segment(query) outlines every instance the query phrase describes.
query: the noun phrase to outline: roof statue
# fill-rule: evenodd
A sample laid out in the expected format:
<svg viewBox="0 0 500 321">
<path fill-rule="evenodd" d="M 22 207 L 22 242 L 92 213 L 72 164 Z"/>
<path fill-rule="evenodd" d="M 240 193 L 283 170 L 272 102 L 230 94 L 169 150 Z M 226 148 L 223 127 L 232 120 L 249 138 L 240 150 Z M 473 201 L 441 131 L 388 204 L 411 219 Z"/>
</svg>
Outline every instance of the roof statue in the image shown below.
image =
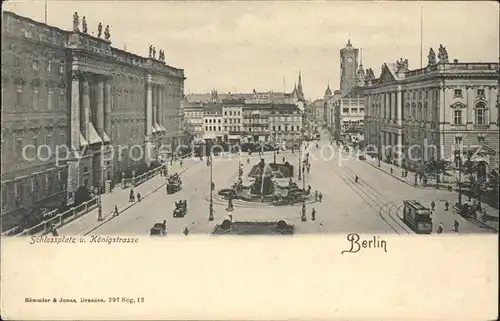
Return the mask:
<svg viewBox="0 0 500 321">
<path fill-rule="evenodd" d="M 373 71 L 370 67 L 369 69 L 366 69 L 365 76 L 365 80 L 370 80 L 375 79 L 375 76 Z"/>
<path fill-rule="evenodd" d="M 83 33 L 87 34 L 87 24 L 85 16 L 83 16 L 82 21 L 82 29 Z"/>
<path fill-rule="evenodd" d="M 397 72 L 401 72 L 408 71 L 408 59 L 403 60 L 401 57 L 399 61 L 396 61 L 396 64 Z"/>
<path fill-rule="evenodd" d="M 101 22 L 99 22 L 98 27 L 98 33 L 97 37 L 99 37 L 100 39 L 102 32 L 102 26 Z"/>
<path fill-rule="evenodd" d="M 107 41 L 108 39 L 109 41 L 110 37 L 109 25 L 107 25 L 104 32 L 104 36 Z"/>
<path fill-rule="evenodd" d="M 73 30 L 74 32 L 78 32 L 79 30 L 79 17 L 77 12 L 75 12 L 73 16 Z"/>
<path fill-rule="evenodd" d="M 439 52 L 438 55 L 439 63 L 449 63 L 447 50 L 446 49 L 441 43 L 438 52 Z"/>
<path fill-rule="evenodd" d="M 428 66 L 433 65 L 437 64 L 436 63 L 436 55 L 433 49 L 434 48 L 430 48 L 428 56 Z"/>
<path fill-rule="evenodd" d="M 149 47 L 149 52 L 148 57 L 151 58 L 152 58 L 153 47 L 151 44 Z"/>
<path fill-rule="evenodd" d="M 155 58 L 156 58 L 156 49 L 154 46 L 152 49 L 152 57 Z"/>
</svg>

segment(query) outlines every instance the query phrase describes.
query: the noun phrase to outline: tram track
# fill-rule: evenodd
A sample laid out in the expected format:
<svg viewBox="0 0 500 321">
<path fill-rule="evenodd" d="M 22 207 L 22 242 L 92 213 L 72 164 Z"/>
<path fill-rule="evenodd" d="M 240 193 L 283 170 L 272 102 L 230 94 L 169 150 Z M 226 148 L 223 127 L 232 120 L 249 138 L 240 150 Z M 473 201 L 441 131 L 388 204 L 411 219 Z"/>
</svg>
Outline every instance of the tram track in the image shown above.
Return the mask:
<svg viewBox="0 0 500 321">
<path fill-rule="evenodd" d="M 323 160 L 329 168 L 333 170 L 347 186 L 348 186 L 370 207 L 374 210 L 391 229 L 397 234 L 409 234 L 413 232 L 390 213 L 396 208 L 396 214 L 399 209 L 398 207 L 364 180 L 361 180 L 362 184 L 356 183 L 352 177 L 356 176 L 353 171 L 346 167 L 347 170 L 343 170 L 335 165 Z M 334 160 L 338 161 L 338 157 L 334 157 Z"/>
</svg>

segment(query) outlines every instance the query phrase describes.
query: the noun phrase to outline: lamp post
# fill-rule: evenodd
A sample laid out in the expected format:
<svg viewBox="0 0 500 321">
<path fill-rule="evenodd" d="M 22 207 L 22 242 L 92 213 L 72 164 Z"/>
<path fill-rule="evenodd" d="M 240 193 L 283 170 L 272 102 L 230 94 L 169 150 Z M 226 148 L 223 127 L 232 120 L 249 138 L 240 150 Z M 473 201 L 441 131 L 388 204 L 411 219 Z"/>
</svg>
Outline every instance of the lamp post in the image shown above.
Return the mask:
<svg viewBox="0 0 500 321">
<path fill-rule="evenodd" d="M 462 188 L 461 190 L 462 182 L 462 160 L 460 155 L 458 158 L 459 175 L 458 184 L 458 203 L 461 207 L 462 203 Z"/>
<path fill-rule="evenodd" d="M 212 153 L 210 152 L 209 164 L 210 170 L 210 194 L 209 213 L 209 221 L 213 221 L 214 220 L 213 205 L 213 193 L 214 185 L 212 177 L 213 174 L 212 169 L 213 171 L 213 166 Z"/>
<path fill-rule="evenodd" d="M 305 200 L 306 196 L 305 183 L 305 175 L 304 171 L 302 171 L 303 179 L 302 178 L 303 186 L 303 190 L 302 205 L 301 216 L 301 220 L 305 222 L 307 220 L 306 213 L 306 205 Z"/>
<path fill-rule="evenodd" d="M 102 212 L 101 196 L 102 195 L 98 194 L 98 189 L 99 188 L 95 187 L 94 192 L 97 198 L 98 208 L 98 221 L 103 221 Z"/>
</svg>

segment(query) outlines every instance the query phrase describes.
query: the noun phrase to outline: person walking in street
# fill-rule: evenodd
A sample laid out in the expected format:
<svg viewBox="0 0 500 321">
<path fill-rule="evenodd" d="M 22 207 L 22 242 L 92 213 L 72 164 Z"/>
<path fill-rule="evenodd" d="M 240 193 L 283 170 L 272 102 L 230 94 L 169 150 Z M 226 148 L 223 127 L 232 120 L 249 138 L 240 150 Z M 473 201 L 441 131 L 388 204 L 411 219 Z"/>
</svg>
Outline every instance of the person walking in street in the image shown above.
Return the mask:
<svg viewBox="0 0 500 321">
<path fill-rule="evenodd" d="M 316 211 L 313 207 L 312 212 L 312 220 L 315 221 Z"/>
<path fill-rule="evenodd" d="M 282 160 L 283 163 L 285 163 L 285 157 L 283 157 Z"/>
<path fill-rule="evenodd" d="M 445 211 L 448 211 L 449 209 L 449 203 L 447 200 L 445 203 Z"/>
<path fill-rule="evenodd" d="M 391 167 L 390 169 L 390 173 L 393 174 L 393 168 Z"/>
<path fill-rule="evenodd" d="M 119 214 L 119 212 L 117 207 L 115 204 L 113 216 L 118 216 Z"/>
<path fill-rule="evenodd" d="M 317 203 L 319 196 L 318 192 L 316 189 L 315 194 L 315 200 Z"/>
<path fill-rule="evenodd" d="M 459 223 L 455 218 L 454 223 L 454 232 L 458 233 L 459 231 Z"/>
<path fill-rule="evenodd" d="M 185 227 L 183 231 L 183 232 L 186 237 L 189 233 L 189 231 L 187 227 Z"/>
<path fill-rule="evenodd" d="M 53 226 L 52 224 L 51 230 L 52 236 L 56 236 L 55 237 L 59 236 L 57 229 L 54 224 Z"/>
<path fill-rule="evenodd" d="M 435 207 L 435 203 L 433 200 L 431 203 L 431 211 L 433 211 L 434 213 Z"/>
<path fill-rule="evenodd" d="M 443 224 L 444 223 L 440 222 L 437 229 L 437 234 L 442 234 L 444 230 Z"/>
<path fill-rule="evenodd" d="M 135 197 L 134 193 L 133 188 L 130 190 L 129 201 L 129 202 L 133 202 L 135 201 Z"/>
<path fill-rule="evenodd" d="M 321 192 L 319 194 L 319 201 L 322 202 L 322 200 L 323 196 Z"/>
<path fill-rule="evenodd" d="M 137 196 L 137 201 L 140 202 L 141 200 L 141 195 L 138 191 Z"/>
</svg>

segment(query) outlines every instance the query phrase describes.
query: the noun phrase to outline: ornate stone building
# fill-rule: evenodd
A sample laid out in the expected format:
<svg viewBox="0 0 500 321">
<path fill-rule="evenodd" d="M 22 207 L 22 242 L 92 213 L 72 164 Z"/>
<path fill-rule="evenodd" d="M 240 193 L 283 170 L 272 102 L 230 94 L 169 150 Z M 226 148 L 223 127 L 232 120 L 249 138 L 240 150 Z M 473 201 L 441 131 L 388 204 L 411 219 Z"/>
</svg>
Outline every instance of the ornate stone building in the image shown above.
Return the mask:
<svg viewBox="0 0 500 321">
<path fill-rule="evenodd" d="M 437 157 L 451 159 L 454 149 L 472 150 L 480 148 L 489 156 L 485 162 L 491 170 L 498 167 L 498 146 L 499 142 L 498 119 L 498 63 L 461 63 L 456 60 L 449 62 L 445 47 L 440 46 L 438 60 L 433 50 L 429 52 L 428 65 L 421 69 L 409 70 L 407 60 L 401 59 L 395 63 L 383 63 L 380 78 L 375 78 L 372 69 L 367 70 L 364 90 L 366 111 L 365 118 L 365 142 L 377 146 L 401 146 L 404 157 L 396 161 L 394 150 L 388 150 L 382 153 L 382 159 L 417 170 L 421 169 L 425 162 L 433 160 L 434 150 L 430 145 L 438 146 Z M 410 154 L 421 161 L 413 161 L 409 158 Z"/>
<path fill-rule="evenodd" d="M 9 217 L 30 207 L 40 207 L 51 200 L 61 201 L 68 195 L 70 201 L 78 187 L 102 187 L 105 180 L 119 181 L 122 172 L 128 173 L 156 157 L 154 152 L 158 144 L 167 144 L 175 148 L 182 134 L 181 124 L 184 75 L 183 70 L 166 65 L 164 51 L 149 47 L 149 57 L 143 57 L 112 47 L 109 26 L 102 32 L 102 23 L 97 27 L 97 37 L 87 33 L 87 22 L 83 16 L 81 29 L 80 20 L 76 12 L 73 18 L 73 30 L 66 31 L 5 11 L 2 15 L 2 212 L 4 218 Z M 141 150 L 133 145 L 152 150 L 151 158 L 133 157 Z"/>
</svg>

